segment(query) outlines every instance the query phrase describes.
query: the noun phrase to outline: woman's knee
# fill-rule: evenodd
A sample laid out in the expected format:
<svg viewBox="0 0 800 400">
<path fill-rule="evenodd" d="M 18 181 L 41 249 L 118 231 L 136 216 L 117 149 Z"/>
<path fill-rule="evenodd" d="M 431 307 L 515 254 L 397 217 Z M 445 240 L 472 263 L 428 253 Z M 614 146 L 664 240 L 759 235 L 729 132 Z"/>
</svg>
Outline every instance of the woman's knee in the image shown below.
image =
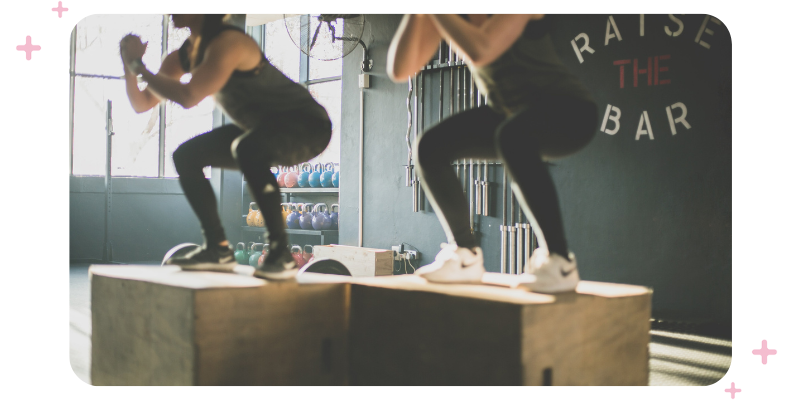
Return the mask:
<svg viewBox="0 0 800 400">
<path fill-rule="evenodd" d="M 188 141 L 182 144 L 173 152 L 172 157 L 175 168 L 179 175 L 184 175 L 188 171 L 192 169 L 194 163 L 193 160 L 193 153 Z M 199 168 L 202 169 L 202 166 Z"/>
<path fill-rule="evenodd" d="M 438 132 L 435 128 L 421 135 L 416 144 L 416 152 L 415 157 L 418 165 L 423 168 L 438 164 L 446 164 L 452 161 L 451 153 L 448 149 L 448 143 L 440 139 Z"/>
</svg>

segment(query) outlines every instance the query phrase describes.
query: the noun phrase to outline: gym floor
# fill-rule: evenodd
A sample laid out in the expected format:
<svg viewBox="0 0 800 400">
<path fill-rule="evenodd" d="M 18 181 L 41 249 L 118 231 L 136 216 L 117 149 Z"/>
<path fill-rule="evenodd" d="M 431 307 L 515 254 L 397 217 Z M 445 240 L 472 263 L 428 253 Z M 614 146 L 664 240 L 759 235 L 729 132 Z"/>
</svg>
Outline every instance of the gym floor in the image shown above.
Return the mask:
<svg viewBox="0 0 800 400">
<path fill-rule="evenodd" d="M 703 336 L 653 330 L 651 334 L 650 353 L 650 372 L 649 385 L 654 386 L 667 386 L 671 385 L 690 386 L 700 386 L 713 384 L 724 376 L 731 364 L 731 341 Z M 74 372 L 82 380 L 90 384 L 91 324 L 90 289 L 88 274 L 89 264 L 70 264 L 70 361 Z"/>
</svg>

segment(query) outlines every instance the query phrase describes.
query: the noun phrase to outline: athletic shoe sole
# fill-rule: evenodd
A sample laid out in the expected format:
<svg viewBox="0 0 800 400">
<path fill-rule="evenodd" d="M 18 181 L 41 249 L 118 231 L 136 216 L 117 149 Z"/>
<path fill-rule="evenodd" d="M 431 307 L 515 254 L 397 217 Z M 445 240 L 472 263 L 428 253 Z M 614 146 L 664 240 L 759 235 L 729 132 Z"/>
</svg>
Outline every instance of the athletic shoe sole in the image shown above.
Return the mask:
<svg viewBox="0 0 800 400">
<path fill-rule="evenodd" d="M 235 262 L 220 264 L 222 263 L 200 263 L 188 265 L 172 264 L 166 264 L 172 266 L 178 266 L 184 271 L 201 271 L 224 272 L 233 272 L 235 268 L 238 264 L 234 261 Z"/>
<path fill-rule="evenodd" d="M 286 281 L 295 279 L 299 269 L 295 268 L 294 269 L 274 272 L 267 272 L 256 269 L 253 276 L 269 280 L 280 281 Z"/>
</svg>

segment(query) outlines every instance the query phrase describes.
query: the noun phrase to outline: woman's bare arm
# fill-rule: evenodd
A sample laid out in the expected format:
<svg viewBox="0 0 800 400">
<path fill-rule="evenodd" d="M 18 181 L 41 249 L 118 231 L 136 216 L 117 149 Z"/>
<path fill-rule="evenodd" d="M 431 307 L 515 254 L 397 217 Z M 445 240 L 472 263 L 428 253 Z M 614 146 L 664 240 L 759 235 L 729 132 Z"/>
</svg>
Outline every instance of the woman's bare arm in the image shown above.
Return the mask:
<svg viewBox="0 0 800 400">
<path fill-rule="evenodd" d="M 228 31 L 222 33 L 210 43 L 204 54 L 203 60 L 192 72 L 192 78 L 185 84 L 177 80 L 171 79 L 161 74 L 155 75 L 141 67 L 135 72 L 141 73 L 143 80 L 148 83 L 147 90 L 151 91 L 158 97 L 168 99 L 186 108 L 190 108 L 196 105 L 206 97 L 219 91 L 226 83 L 236 68 L 247 55 L 247 44 L 240 40 L 236 32 Z"/>
<path fill-rule="evenodd" d="M 387 63 L 387 73 L 394 82 L 401 82 L 418 71 L 430 60 L 437 48 L 442 38 L 430 18 L 425 15 L 415 14 L 407 14 L 403 19 L 389 47 Z"/>
<path fill-rule="evenodd" d="M 475 66 L 483 66 L 491 63 L 511 47 L 514 42 L 520 37 L 528 21 L 532 19 L 532 15 L 526 14 L 494 15 L 478 27 L 453 14 L 430 14 L 430 19 L 442 37 L 453 42 L 454 46 L 460 49 L 464 57 Z"/>
<path fill-rule="evenodd" d="M 140 113 L 150 110 L 162 100 L 163 100 L 147 89 L 139 90 L 137 76 L 129 70 L 125 62 L 123 64 L 125 73 L 126 89 L 130 103 L 135 112 Z M 179 81 L 180 77 L 185 73 L 181 67 L 178 52 L 176 51 L 167 55 L 163 61 L 161 66 L 157 74 L 167 79 Z"/>
</svg>

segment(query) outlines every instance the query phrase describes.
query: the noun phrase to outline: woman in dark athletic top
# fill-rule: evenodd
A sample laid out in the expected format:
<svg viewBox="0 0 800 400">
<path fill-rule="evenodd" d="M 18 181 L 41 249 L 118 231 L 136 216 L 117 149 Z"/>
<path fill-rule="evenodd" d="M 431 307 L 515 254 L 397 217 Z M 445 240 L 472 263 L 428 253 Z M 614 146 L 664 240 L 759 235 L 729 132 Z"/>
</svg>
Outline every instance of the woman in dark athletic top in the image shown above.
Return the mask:
<svg viewBox="0 0 800 400">
<path fill-rule="evenodd" d="M 542 15 L 405 15 L 388 52 L 388 75 L 397 82 L 404 82 L 430 60 L 441 40 L 449 40 L 467 62 L 478 87 L 487 97 L 487 105 L 464 111 L 446 119 L 424 132 L 417 143 L 415 160 L 422 184 L 437 215 L 444 226 L 449 242 L 437 256 L 435 262 L 416 271 L 430 281 L 480 283 L 484 270 L 482 253 L 470 228 L 468 203 L 450 163 L 463 158 L 500 160 L 512 179 L 512 187 L 526 216 L 533 224 L 539 247 L 527 263 L 521 280 L 530 290 L 550 293 L 574 290 L 578 282 L 577 262 L 568 250 L 554 185 L 543 160 L 571 155 L 588 144 L 595 133 L 597 120 L 596 107 L 587 89 L 566 68 L 557 56 L 548 32 L 553 18 Z"/>
<path fill-rule="evenodd" d="M 127 35 L 120 44 L 129 99 L 135 111 L 145 112 L 166 98 L 190 109 L 211 94 L 233 123 L 217 128 L 186 141 L 173 154 L 173 160 L 187 199 L 201 222 L 205 243 L 200 249 L 183 257 L 167 261 L 188 270 L 214 270 L 231 271 L 236 264 L 219 218 L 214 192 L 202 169 L 207 166 L 241 170 L 264 218 L 269 240 L 269 254 L 263 265 L 256 269 L 256 275 L 267 279 L 289 279 L 297 273 L 297 266 L 290 254 L 280 206 L 280 193 L 277 181 L 269 168 L 278 165 L 295 165 L 315 157 L 327 147 L 332 133 L 331 122 L 324 108 L 313 99 L 307 89 L 291 80 L 270 64 L 255 41 L 240 29 L 223 23 L 224 15 L 172 14 L 172 20 L 177 28 L 190 28 L 191 34 L 179 50 L 168 54 L 156 75 L 148 71 L 141 60 L 147 46 L 136 35 Z M 138 88 L 136 75 L 140 75 L 148 85 L 143 91 Z M 191 81 L 184 84 L 179 79 L 186 73 L 192 73 Z"/>
</svg>

